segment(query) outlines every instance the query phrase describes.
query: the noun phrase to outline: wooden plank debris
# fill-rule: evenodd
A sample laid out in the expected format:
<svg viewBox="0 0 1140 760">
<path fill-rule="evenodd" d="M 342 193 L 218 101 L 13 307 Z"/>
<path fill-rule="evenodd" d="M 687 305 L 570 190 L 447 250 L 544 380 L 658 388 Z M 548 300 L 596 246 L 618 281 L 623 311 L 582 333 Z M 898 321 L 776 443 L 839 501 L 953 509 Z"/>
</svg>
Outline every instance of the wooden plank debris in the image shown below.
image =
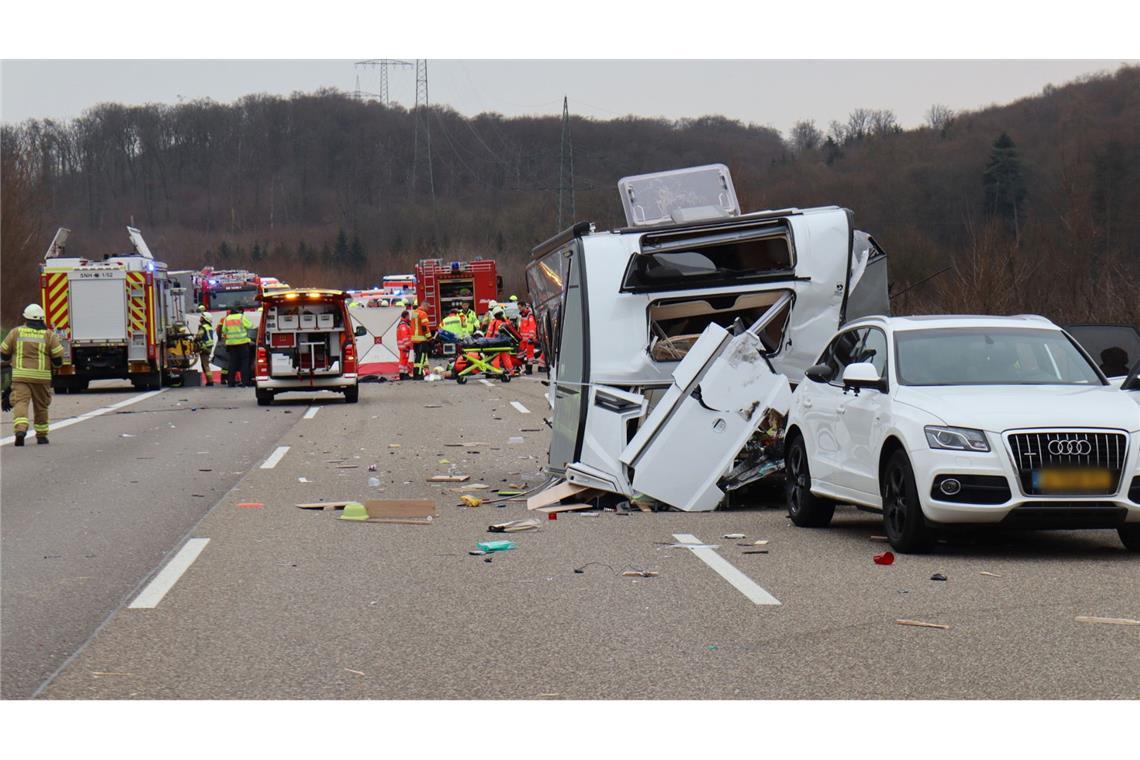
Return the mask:
<svg viewBox="0 0 1140 760">
<path fill-rule="evenodd" d="M 1078 616 L 1074 618 L 1078 622 L 1098 624 L 1105 624 L 1135 626 L 1140 625 L 1140 620 L 1119 618 L 1092 617 L 1090 616 Z"/>
<path fill-rule="evenodd" d="M 909 626 L 929 628 L 944 630 L 948 630 L 950 626 L 945 624 L 941 624 L 912 620 L 898 619 L 894 621 L 897 624 Z"/>
<path fill-rule="evenodd" d="M 587 487 L 566 482 L 562 482 L 543 491 L 529 498 L 527 502 L 528 509 L 533 510 L 556 504 L 564 499 L 578 495 L 589 490 Z"/>
</svg>

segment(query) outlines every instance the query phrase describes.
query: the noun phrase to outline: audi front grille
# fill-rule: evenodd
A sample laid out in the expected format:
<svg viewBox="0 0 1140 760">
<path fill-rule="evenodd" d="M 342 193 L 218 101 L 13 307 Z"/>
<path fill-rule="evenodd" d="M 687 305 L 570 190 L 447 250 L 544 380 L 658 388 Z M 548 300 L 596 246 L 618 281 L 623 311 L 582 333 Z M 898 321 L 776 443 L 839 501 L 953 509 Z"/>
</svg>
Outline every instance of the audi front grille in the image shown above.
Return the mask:
<svg viewBox="0 0 1140 760">
<path fill-rule="evenodd" d="M 1034 473 L 1043 468 L 1076 468 L 1107 469 L 1112 475 L 1112 484 L 1110 489 L 1090 492 L 1090 495 L 1115 493 L 1118 489 L 1128 448 L 1128 440 L 1126 434 L 1114 432 L 1058 430 L 1052 431 L 1013 433 L 1007 435 L 1008 445 L 1023 491 L 1027 495 L 1035 495 L 1043 493 L 1035 484 Z"/>
</svg>

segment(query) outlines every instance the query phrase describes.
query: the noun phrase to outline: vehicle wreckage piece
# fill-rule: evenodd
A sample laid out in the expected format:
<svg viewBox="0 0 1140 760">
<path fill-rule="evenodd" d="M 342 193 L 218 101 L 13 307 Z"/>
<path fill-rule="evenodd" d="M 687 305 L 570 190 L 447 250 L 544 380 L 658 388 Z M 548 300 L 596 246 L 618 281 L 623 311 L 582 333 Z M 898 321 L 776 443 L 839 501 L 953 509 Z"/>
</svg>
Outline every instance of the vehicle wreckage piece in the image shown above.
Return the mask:
<svg viewBox="0 0 1140 760">
<path fill-rule="evenodd" d="M 621 461 L 633 469 L 633 489 L 683 511 L 711 511 L 721 503 L 730 484 L 724 482 L 740 454 L 772 409 L 786 416 L 792 394 L 787 377 L 773 372 L 758 333 L 777 317 L 791 297 L 785 294 L 754 326 L 735 336 L 717 324 L 710 324 L 674 372 L 674 385 L 669 389 L 621 455 Z"/>
<path fill-rule="evenodd" d="M 870 236 L 854 228 L 852 212 L 836 206 L 741 213 L 726 168 L 718 165 L 623 179 L 619 184 L 629 226 L 604 232 L 582 222 L 534 248 L 526 279 L 550 373 L 548 400 L 554 413 L 547 471 L 569 483 L 632 498 L 640 491 L 674 508 L 711 509 L 731 490 L 777 469 L 780 453 L 758 429 L 767 414 L 774 421 L 787 410 L 788 394 L 840 325 L 859 316 L 888 313 L 885 255 Z M 723 418 L 722 432 L 712 429 Z"/>
</svg>

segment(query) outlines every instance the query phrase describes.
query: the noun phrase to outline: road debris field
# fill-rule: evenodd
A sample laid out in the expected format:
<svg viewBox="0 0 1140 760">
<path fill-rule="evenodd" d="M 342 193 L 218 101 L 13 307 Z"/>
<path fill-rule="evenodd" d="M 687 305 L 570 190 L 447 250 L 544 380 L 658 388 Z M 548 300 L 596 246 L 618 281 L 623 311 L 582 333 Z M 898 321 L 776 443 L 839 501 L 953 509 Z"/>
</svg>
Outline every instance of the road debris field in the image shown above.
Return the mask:
<svg viewBox="0 0 1140 760">
<path fill-rule="evenodd" d="M 1135 667 L 1137 566 L 1110 530 L 961 534 L 942 541 L 927 555 L 892 555 L 882 536 L 879 516 L 841 507 L 829 531 L 796 529 L 787 518 L 778 480 L 738 491 L 716 512 L 650 511 L 608 492 L 578 490 L 531 509 L 528 500 L 543 492 L 551 433 L 545 382 L 537 375 L 502 383 L 363 383 L 357 405 L 332 394 L 281 396 L 274 407 L 257 407 L 252 389 L 191 387 L 140 394 L 124 382 L 97 384 L 88 394 L 57 397 L 51 447 L 2 448 L 3 697 L 79 699 L 798 699 L 1136 698 L 1140 684 Z"/>
</svg>

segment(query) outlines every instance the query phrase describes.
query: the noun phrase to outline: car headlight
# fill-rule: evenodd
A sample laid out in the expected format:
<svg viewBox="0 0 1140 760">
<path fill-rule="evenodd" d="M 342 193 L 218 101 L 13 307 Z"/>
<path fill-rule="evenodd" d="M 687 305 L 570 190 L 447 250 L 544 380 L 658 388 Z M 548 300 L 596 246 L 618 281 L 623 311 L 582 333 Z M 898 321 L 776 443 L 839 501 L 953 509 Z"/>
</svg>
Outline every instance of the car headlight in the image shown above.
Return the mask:
<svg viewBox="0 0 1140 760">
<path fill-rule="evenodd" d="M 963 451 L 989 452 L 990 448 L 985 435 L 981 430 L 955 427 L 927 426 L 924 429 L 929 446 L 934 449 L 939 449 Z"/>
</svg>

